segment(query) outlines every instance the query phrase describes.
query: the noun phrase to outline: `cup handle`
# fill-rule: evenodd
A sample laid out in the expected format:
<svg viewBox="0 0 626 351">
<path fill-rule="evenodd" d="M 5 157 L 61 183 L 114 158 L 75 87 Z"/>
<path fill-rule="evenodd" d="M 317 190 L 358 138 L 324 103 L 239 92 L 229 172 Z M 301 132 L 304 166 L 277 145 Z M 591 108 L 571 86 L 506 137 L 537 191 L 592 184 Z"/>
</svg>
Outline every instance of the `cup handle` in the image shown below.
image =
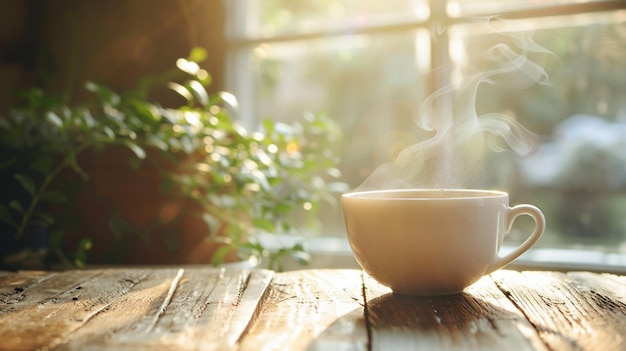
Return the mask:
<svg viewBox="0 0 626 351">
<path fill-rule="evenodd" d="M 505 256 L 497 258 L 488 268 L 485 274 L 489 274 L 507 265 L 517 258 L 533 246 L 539 239 L 542 235 L 545 229 L 545 217 L 540 209 L 532 205 L 524 204 L 508 208 L 506 227 L 506 233 L 510 232 L 514 221 L 519 215 L 527 215 L 533 218 L 535 222 L 535 228 L 533 233 L 516 249 Z"/>
</svg>

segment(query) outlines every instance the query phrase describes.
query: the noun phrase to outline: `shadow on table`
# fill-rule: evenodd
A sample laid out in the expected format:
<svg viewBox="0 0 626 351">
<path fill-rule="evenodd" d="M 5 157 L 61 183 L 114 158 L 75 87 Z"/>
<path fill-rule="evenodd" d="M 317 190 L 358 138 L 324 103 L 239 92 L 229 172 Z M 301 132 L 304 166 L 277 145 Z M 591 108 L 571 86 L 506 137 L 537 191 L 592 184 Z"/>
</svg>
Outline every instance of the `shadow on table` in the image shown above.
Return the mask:
<svg viewBox="0 0 626 351">
<path fill-rule="evenodd" d="M 534 328 L 522 315 L 507 310 L 491 302 L 467 293 L 446 296 L 426 297 L 411 296 L 388 293 L 368 301 L 366 309 L 355 310 L 336 320 L 309 345 L 308 351 L 333 349 L 354 350 L 411 350 L 474 349 L 485 350 L 532 349 L 545 346 L 537 336 Z M 541 327 L 543 332 L 562 337 L 558 332 Z"/>
</svg>

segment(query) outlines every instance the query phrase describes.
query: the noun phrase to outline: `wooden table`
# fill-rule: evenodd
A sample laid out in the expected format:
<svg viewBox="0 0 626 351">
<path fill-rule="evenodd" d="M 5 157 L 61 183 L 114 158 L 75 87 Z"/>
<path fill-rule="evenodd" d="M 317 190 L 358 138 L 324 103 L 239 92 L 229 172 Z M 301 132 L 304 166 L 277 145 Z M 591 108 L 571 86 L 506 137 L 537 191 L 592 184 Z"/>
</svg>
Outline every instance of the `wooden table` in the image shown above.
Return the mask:
<svg viewBox="0 0 626 351">
<path fill-rule="evenodd" d="M 276 273 L 265 270 L 220 269 L 200 266 L 180 268 L 78 270 L 62 272 L 0 272 L 0 350 L 331 350 L 626 350 L 626 276 L 580 272 L 567 273 L 501 270 L 477 282 L 462 294 L 442 297 L 414 297 L 395 295 L 358 270 L 305 270 Z"/>
</svg>

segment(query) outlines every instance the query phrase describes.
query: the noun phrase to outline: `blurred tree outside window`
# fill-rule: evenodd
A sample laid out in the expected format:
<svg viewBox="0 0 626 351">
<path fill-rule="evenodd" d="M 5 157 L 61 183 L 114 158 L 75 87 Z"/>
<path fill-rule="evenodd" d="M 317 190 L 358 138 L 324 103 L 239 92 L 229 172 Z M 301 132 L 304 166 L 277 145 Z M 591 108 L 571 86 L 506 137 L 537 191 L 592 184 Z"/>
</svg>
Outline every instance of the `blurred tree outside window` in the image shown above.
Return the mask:
<svg viewBox="0 0 626 351">
<path fill-rule="evenodd" d="M 227 63 L 227 89 L 239 97 L 239 117 L 246 123 L 254 125 L 264 116 L 291 122 L 307 112 L 323 112 L 337 120 L 343 129 L 345 144 L 337 146 L 341 151 L 344 180 L 355 189 L 382 163 L 397 155 L 400 149 L 432 137 L 432 133 L 415 122 L 423 102 L 435 92 L 477 72 L 491 69 L 485 63 L 486 54 L 506 55 L 506 51 L 495 50 L 503 36 L 519 48 L 520 35 L 547 51 L 536 56 L 531 49 L 528 59 L 533 60 L 547 73 L 548 79 L 542 84 L 530 84 L 525 79 L 534 72 L 529 68 L 523 80 L 517 75 L 494 76 L 494 84 L 480 84 L 471 105 L 477 115 L 500 114 L 536 134 L 535 149 L 527 155 L 489 150 L 480 158 L 482 170 L 481 187 L 504 189 L 511 194 L 511 203 L 532 203 L 544 210 L 549 227 L 537 246 L 606 251 L 626 254 L 626 69 L 626 1 L 507 0 L 386 0 L 226 0 L 229 51 Z M 341 237 L 345 235 L 340 209 L 336 206 L 322 213 L 325 233 Z M 495 19 L 525 24 L 495 34 L 483 25 Z M 453 91 L 441 102 L 458 113 L 460 95 Z M 521 241 L 530 223 L 523 222 L 507 240 L 512 243 Z M 490 26 L 500 32 L 501 22 Z"/>
</svg>

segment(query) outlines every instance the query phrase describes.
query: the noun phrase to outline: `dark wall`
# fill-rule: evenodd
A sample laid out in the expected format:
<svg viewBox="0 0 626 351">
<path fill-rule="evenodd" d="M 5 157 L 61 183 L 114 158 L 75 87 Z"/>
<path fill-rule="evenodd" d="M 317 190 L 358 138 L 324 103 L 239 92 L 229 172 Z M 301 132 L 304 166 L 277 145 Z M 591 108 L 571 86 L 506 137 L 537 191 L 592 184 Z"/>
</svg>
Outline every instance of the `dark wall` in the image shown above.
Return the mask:
<svg viewBox="0 0 626 351">
<path fill-rule="evenodd" d="M 0 1 L 0 111 L 2 111 L 15 100 L 9 93 L 12 87 L 18 86 L 25 77 L 26 67 L 30 65 L 26 60 L 23 53 L 27 34 L 27 1 Z"/>
<path fill-rule="evenodd" d="M 0 112 L 16 102 L 13 92 L 16 87 L 27 87 L 37 84 L 55 93 L 68 92 L 75 100 L 84 97 L 83 83 L 88 80 L 101 82 L 115 89 L 123 90 L 133 85 L 139 77 L 148 73 L 160 72 L 172 67 L 177 58 L 186 56 L 192 47 L 199 46 L 206 48 L 209 54 L 208 60 L 202 64 L 213 76 L 212 90 L 223 89 L 223 62 L 225 49 L 223 4 L 220 0 L 0 0 Z"/>
</svg>

